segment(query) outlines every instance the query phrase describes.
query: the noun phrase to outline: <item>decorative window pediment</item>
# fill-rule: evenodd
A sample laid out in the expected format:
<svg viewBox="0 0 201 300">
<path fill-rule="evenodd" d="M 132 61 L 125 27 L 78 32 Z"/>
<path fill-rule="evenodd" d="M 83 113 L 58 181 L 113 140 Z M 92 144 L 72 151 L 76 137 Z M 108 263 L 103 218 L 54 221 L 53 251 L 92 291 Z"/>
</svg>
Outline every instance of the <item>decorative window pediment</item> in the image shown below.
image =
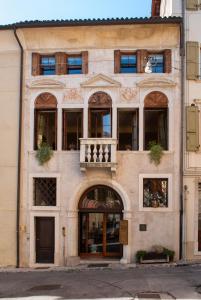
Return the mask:
<svg viewBox="0 0 201 300">
<path fill-rule="evenodd" d="M 49 88 L 47 89 L 54 88 L 64 88 L 65 86 L 65 84 L 59 81 L 51 79 L 41 79 L 37 80 L 31 81 L 31 83 L 27 85 L 28 88 L 33 89 L 44 89 Z"/>
<path fill-rule="evenodd" d="M 121 83 L 107 76 L 102 74 L 99 74 L 97 75 L 82 83 L 81 82 L 81 86 L 86 88 L 91 87 L 96 87 L 100 88 L 107 87 L 120 87 L 121 85 Z"/>
<path fill-rule="evenodd" d="M 154 87 L 175 87 L 176 85 L 177 84 L 173 81 L 168 79 L 162 78 L 153 78 L 149 79 L 145 79 L 137 83 L 137 86 L 141 88 Z"/>
</svg>

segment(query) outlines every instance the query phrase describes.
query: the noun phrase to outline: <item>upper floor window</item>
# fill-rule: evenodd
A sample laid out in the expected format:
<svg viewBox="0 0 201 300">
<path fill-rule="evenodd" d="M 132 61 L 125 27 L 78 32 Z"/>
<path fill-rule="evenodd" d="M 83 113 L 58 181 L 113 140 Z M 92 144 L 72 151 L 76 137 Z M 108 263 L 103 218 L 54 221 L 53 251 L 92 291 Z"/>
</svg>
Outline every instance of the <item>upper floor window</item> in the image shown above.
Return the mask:
<svg viewBox="0 0 201 300">
<path fill-rule="evenodd" d="M 83 127 L 82 125 L 83 115 L 82 111 L 63 110 L 63 150 L 79 150 L 80 148 L 80 140 L 78 139 L 82 138 L 83 134 Z"/>
<path fill-rule="evenodd" d="M 63 52 L 57 52 L 51 55 L 45 55 L 38 53 L 32 53 L 32 74 L 33 76 L 42 75 L 55 75 L 78 74 L 87 74 L 88 72 L 88 51 L 83 51 L 79 54 L 70 54 Z"/>
<path fill-rule="evenodd" d="M 155 142 L 155 143 L 159 144 L 163 147 L 164 151 L 168 149 L 168 100 L 166 96 L 162 93 L 160 92 L 152 92 L 146 96 L 144 103 L 144 150 L 149 150 L 151 143 Z"/>
<path fill-rule="evenodd" d="M 120 62 L 120 72 L 123 73 L 136 73 L 137 71 L 137 58 L 135 54 L 125 54 L 121 53 Z"/>
<path fill-rule="evenodd" d="M 70 74 L 82 74 L 82 57 L 81 55 L 79 56 L 67 56 L 67 73 Z"/>
<path fill-rule="evenodd" d="M 151 64 L 151 69 L 152 73 L 164 73 L 164 54 L 149 54 L 148 58 Z"/>
<path fill-rule="evenodd" d="M 143 207 L 147 207 L 145 208 L 151 207 L 155 208 L 160 207 L 164 207 L 162 208 L 168 207 L 168 179 L 166 178 L 144 178 L 143 181 Z"/>
<path fill-rule="evenodd" d="M 154 51 L 149 53 L 148 50 L 143 49 L 139 49 L 134 52 L 123 52 L 119 50 L 115 50 L 114 53 L 114 73 L 171 73 L 172 67 L 172 56 L 171 49 L 167 49 L 159 52 L 152 50 Z"/>
<path fill-rule="evenodd" d="M 35 118 L 34 137 L 35 141 L 34 142 L 34 146 L 35 150 L 43 143 L 47 143 L 54 150 L 56 150 L 57 130 L 56 131 L 57 115 L 57 101 L 55 97 L 51 94 L 47 93 L 43 93 L 38 96 L 35 102 Z"/>
<path fill-rule="evenodd" d="M 40 63 L 40 74 L 43 75 L 54 75 L 56 71 L 56 65 L 55 56 L 41 56 Z"/>
<path fill-rule="evenodd" d="M 96 138 L 108 138 L 112 136 L 112 101 L 111 97 L 107 94 L 103 92 L 97 92 L 91 96 L 89 100 L 89 137 Z"/>
<path fill-rule="evenodd" d="M 118 150 L 138 150 L 138 111 L 136 110 L 130 110 L 132 109 L 126 110 L 123 109 L 118 111 Z"/>
</svg>

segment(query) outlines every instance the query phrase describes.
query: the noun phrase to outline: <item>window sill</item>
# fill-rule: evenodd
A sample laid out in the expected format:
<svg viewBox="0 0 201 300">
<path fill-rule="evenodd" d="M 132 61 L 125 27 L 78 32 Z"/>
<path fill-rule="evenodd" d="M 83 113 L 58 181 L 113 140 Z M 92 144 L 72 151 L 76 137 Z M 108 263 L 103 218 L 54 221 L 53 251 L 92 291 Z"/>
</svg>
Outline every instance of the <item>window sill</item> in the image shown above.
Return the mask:
<svg viewBox="0 0 201 300">
<path fill-rule="evenodd" d="M 60 209 L 60 207 L 56 206 L 31 206 L 31 210 L 34 211 L 59 211 Z"/>
<path fill-rule="evenodd" d="M 163 212 L 171 212 L 172 210 L 172 208 L 168 207 L 164 208 L 160 207 L 155 208 L 151 207 L 150 208 L 140 207 L 139 211 L 142 212 L 155 212 L 153 213 L 157 212 L 155 213 L 160 212 L 160 213 Z"/>
</svg>

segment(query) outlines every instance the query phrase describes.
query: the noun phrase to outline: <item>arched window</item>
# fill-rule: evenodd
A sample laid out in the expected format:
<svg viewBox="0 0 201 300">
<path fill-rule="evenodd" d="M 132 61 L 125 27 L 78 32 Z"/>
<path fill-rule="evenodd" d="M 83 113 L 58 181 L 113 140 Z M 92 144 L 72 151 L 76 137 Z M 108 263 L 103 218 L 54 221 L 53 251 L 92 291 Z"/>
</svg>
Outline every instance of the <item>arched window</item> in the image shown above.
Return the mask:
<svg viewBox="0 0 201 300">
<path fill-rule="evenodd" d="M 90 97 L 89 102 L 89 137 L 96 138 L 108 138 L 112 136 L 112 100 L 110 96 L 107 93 L 103 92 L 96 92 Z"/>
<path fill-rule="evenodd" d="M 151 143 L 154 142 L 161 145 L 162 146 L 164 150 L 168 150 L 168 99 L 166 95 L 160 92 L 156 91 L 154 91 L 147 95 L 144 101 L 144 150 L 149 150 L 150 146 Z"/>
<path fill-rule="evenodd" d="M 56 150 L 57 138 L 56 139 L 57 133 L 56 125 L 57 123 L 57 101 L 54 95 L 53 95 L 49 93 L 42 93 L 36 98 L 35 103 L 35 136 L 34 147 L 36 151 L 42 143 L 46 143 L 51 146 L 53 150 Z"/>
</svg>

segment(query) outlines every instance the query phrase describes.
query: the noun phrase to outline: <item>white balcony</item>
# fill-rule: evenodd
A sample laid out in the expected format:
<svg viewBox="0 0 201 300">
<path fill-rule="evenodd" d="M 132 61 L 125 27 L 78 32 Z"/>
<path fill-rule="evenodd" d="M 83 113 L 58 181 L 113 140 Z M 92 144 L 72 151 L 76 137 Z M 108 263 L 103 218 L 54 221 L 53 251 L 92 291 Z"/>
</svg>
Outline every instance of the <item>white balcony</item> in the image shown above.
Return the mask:
<svg viewBox="0 0 201 300">
<path fill-rule="evenodd" d="M 83 138 L 81 139 L 80 140 L 80 167 L 82 171 L 85 171 L 87 167 L 88 168 L 92 167 L 99 168 L 110 168 L 112 172 L 115 172 L 117 163 L 116 158 L 117 141 L 116 139 L 108 138 L 89 138 L 85 139 Z"/>
</svg>

